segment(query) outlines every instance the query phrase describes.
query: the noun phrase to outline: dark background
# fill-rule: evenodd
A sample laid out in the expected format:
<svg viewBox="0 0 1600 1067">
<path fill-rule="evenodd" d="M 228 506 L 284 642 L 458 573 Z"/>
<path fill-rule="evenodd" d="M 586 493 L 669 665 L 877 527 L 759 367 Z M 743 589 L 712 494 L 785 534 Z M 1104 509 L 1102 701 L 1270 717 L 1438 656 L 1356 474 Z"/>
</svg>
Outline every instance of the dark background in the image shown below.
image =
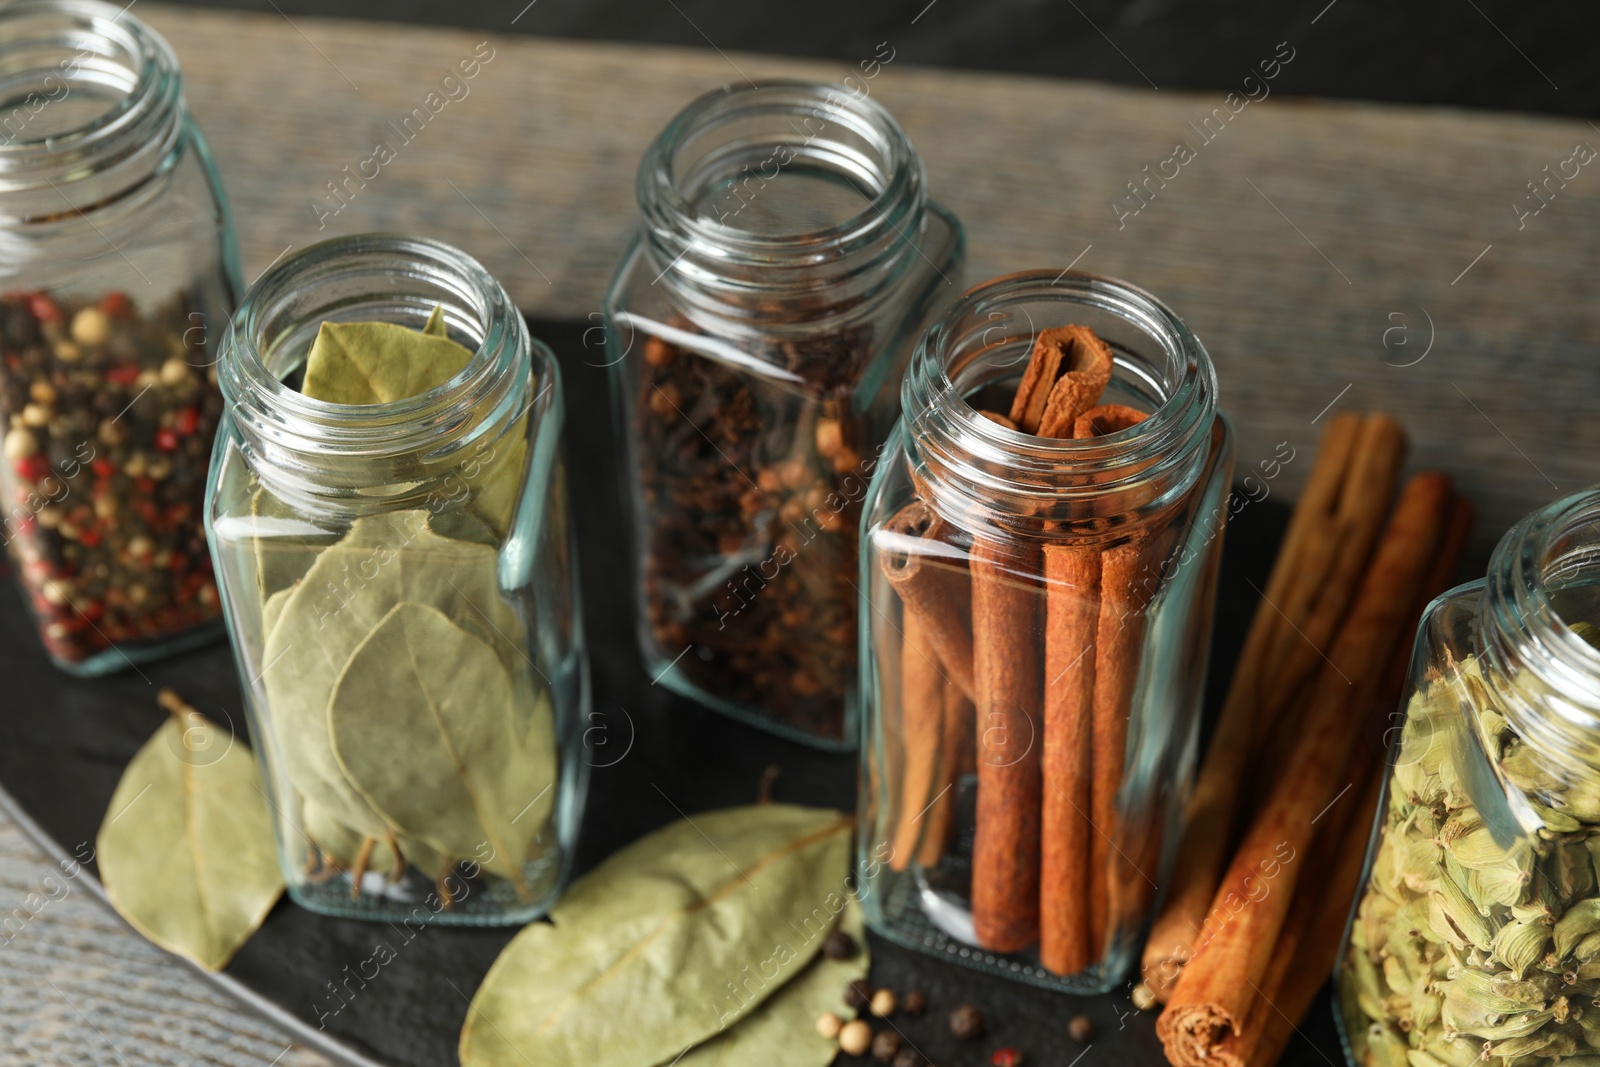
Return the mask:
<svg viewBox="0 0 1600 1067">
<path fill-rule="evenodd" d="M 1593 3 L 1514 0 L 1256 0 L 932 0 L 830 0 L 780 4 L 751 0 L 534 0 L 267 0 L 211 0 L 204 4 L 301 16 L 336 16 L 482 28 L 486 30 L 829 58 L 853 63 L 887 39 L 896 50 L 896 62 L 1097 80 L 1162 89 L 1225 90 L 1236 88 L 1278 41 L 1317 42 L 1273 86 L 1276 93 L 1587 116 L 1600 112 L 1600 65 L 1595 62 L 1600 21 Z"/>
</svg>

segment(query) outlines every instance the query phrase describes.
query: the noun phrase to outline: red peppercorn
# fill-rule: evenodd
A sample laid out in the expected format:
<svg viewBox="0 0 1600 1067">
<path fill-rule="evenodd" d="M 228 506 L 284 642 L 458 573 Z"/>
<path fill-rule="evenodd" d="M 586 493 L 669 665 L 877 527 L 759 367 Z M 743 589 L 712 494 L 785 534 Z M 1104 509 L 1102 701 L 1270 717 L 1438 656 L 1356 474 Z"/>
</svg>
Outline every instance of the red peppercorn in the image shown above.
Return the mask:
<svg viewBox="0 0 1600 1067">
<path fill-rule="evenodd" d="M 183 409 L 177 414 L 174 425 L 176 432 L 183 436 L 189 436 L 195 433 L 199 423 L 199 412 L 197 408 L 191 406 Z"/>
<path fill-rule="evenodd" d="M 104 614 L 104 605 L 98 601 L 90 601 L 82 606 L 82 613 L 85 618 L 92 622 L 97 622 Z"/>
<path fill-rule="evenodd" d="M 28 297 L 28 309 L 34 318 L 42 322 L 61 322 L 63 318 L 60 308 L 51 298 L 42 293 L 38 293 Z"/>
<path fill-rule="evenodd" d="M 991 1064 L 995 1067 L 1019 1067 L 1024 1062 L 1021 1053 L 1013 1047 L 1002 1047 L 995 1050 L 991 1058 Z"/>
<path fill-rule="evenodd" d="M 111 292 L 102 299 L 100 309 L 106 314 L 112 316 L 120 316 L 126 314 L 131 309 L 131 301 L 123 292 Z"/>
<path fill-rule="evenodd" d="M 91 468 L 97 478 L 106 479 L 110 478 L 115 471 L 115 465 L 108 459 L 104 457 L 98 457 L 91 462 Z"/>
<path fill-rule="evenodd" d="M 119 386 L 131 386 L 137 379 L 140 373 L 140 367 L 132 364 L 125 364 L 108 368 L 103 374 L 107 381 Z"/>
<path fill-rule="evenodd" d="M 140 494 L 148 494 L 154 492 L 156 485 L 154 479 L 142 476 L 135 479 L 135 487 Z M 154 522 L 154 507 L 146 502 L 144 507 L 139 508 L 141 516 L 148 522 Z"/>
<path fill-rule="evenodd" d="M 154 434 L 154 444 L 157 449 L 169 453 L 177 450 L 180 442 L 177 434 L 171 428 L 161 428 Z"/>
<path fill-rule="evenodd" d="M 29 481 L 36 482 L 49 475 L 50 469 L 48 460 L 44 455 L 37 454 L 17 459 L 14 463 L 15 469 L 20 478 Z"/>
<path fill-rule="evenodd" d="M 80 532 L 78 540 L 85 548 L 95 548 L 101 543 L 101 535 L 93 530 L 84 530 Z"/>
</svg>

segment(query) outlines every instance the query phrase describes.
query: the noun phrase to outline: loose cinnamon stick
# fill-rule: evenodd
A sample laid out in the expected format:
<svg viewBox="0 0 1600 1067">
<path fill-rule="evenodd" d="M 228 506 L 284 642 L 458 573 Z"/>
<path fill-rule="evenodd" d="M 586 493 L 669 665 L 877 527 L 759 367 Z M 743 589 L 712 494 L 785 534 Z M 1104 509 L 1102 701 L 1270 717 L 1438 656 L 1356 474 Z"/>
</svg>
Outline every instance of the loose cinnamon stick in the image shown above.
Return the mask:
<svg viewBox="0 0 1600 1067">
<path fill-rule="evenodd" d="M 970 755 L 972 731 L 975 712 L 973 704 L 956 684 L 946 681 L 944 694 L 943 733 L 941 740 L 938 775 L 931 784 L 933 792 L 928 804 L 916 857 L 918 864 L 925 868 L 936 867 L 950 843 L 954 826 L 955 798 L 954 786 L 962 773 L 961 763 L 963 755 Z"/>
<path fill-rule="evenodd" d="M 1306 577 L 1306 546 L 1314 527 L 1329 522 L 1350 472 L 1363 418 L 1342 412 L 1332 419 L 1322 438 L 1314 463 L 1295 509 L 1239 657 L 1186 814 L 1182 840 L 1166 898 L 1147 939 L 1142 969 L 1144 983 L 1165 1002 L 1181 969 L 1193 952 L 1237 836 L 1238 814 L 1258 726 L 1284 698 L 1263 691 L 1267 652 L 1279 631 L 1306 624 L 1304 618 L 1286 619 L 1278 607 L 1292 583 Z"/>
<path fill-rule="evenodd" d="M 935 652 L 944 672 L 970 697 L 975 695 L 973 672 L 973 637 L 970 600 L 970 582 L 966 566 L 955 551 L 937 554 L 949 532 L 944 522 L 926 503 L 919 500 L 905 506 L 885 524 L 884 531 L 922 540 L 930 551 L 924 552 L 896 546 L 883 553 L 882 566 L 886 577 L 900 598 L 907 616 L 918 616 L 928 645 Z"/>
<path fill-rule="evenodd" d="M 1237 910 L 1184 969 L 1157 1029 L 1170 1061 L 1179 1067 L 1204 1067 L 1229 1034 L 1240 1035 L 1263 980 L 1304 865 L 1299 862 L 1314 835 L 1314 819 L 1335 797 L 1359 729 L 1350 720 L 1350 708 L 1366 708 L 1442 536 L 1452 491 L 1448 477 L 1432 472 L 1414 477 L 1404 490 L 1346 620 L 1317 679 L 1301 721 L 1299 740 L 1245 837 L 1219 889 L 1217 902 L 1227 916 L 1229 899 L 1251 900 L 1251 887 L 1260 876 L 1262 864 L 1282 861 L 1270 894 Z"/>
<path fill-rule="evenodd" d="M 903 871 L 916 856 L 919 840 L 924 828 L 923 816 L 933 796 L 931 789 L 941 757 L 940 745 L 944 734 L 945 677 L 937 654 L 928 638 L 924 615 L 907 610 L 902 621 L 902 653 L 900 659 L 900 694 L 902 769 L 900 778 L 901 794 L 896 831 L 888 864 L 892 870 Z"/>
<path fill-rule="evenodd" d="M 1316 902 L 1306 909 L 1305 925 L 1288 963 L 1266 987 L 1257 1010 L 1259 1020 L 1252 1018 L 1244 1037 L 1230 1040 L 1218 1056 L 1223 1064 L 1237 1063 L 1243 1067 L 1270 1067 L 1278 1061 L 1298 1023 L 1304 1017 L 1332 971 L 1361 876 L 1378 799 L 1382 775 L 1373 774 L 1365 789 L 1361 803 L 1338 841 L 1330 843 L 1332 852 L 1329 877 L 1318 893 L 1305 895 Z"/>
<path fill-rule="evenodd" d="M 999 952 L 1019 951 L 1038 940 L 1040 856 L 1040 730 L 1041 670 L 1038 631 L 1040 561 L 1036 553 L 975 537 L 970 556 L 978 776 L 971 884 L 971 909 L 976 939 L 982 947 Z"/>
<path fill-rule="evenodd" d="M 1344 481 L 1329 521 L 1313 525 L 1308 532 L 1303 576 L 1289 587 L 1276 607 L 1299 628 L 1280 627 L 1266 656 L 1267 672 L 1261 681 L 1263 693 L 1288 698 L 1323 665 L 1320 650 L 1329 643 L 1346 613 L 1390 505 L 1407 444 L 1402 427 L 1385 415 L 1372 414 L 1363 421 L 1348 478 Z M 1264 719 L 1254 756 L 1261 766 L 1280 767 L 1299 730 L 1295 723 L 1273 713 Z"/>
<path fill-rule="evenodd" d="M 1111 378 L 1114 360 L 1110 347 L 1085 326 L 1070 325 L 1043 330 L 1037 335 L 1030 359 L 1009 414 L 1010 420 L 1023 432 L 1049 437 L 1068 437 L 1079 413 L 1096 404 Z"/>
<path fill-rule="evenodd" d="M 1143 613 L 1151 592 L 1149 584 L 1141 581 L 1156 539 L 1143 530 L 1131 540 L 1104 550 L 1101 555 L 1100 604 L 1095 629 L 1095 661 L 1091 715 L 1090 837 L 1089 868 L 1090 940 L 1095 954 L 1104 952 L 1112 935 L 1112 840 L 1120 833 L 1116 799 L 1122 783 L 1132 698 L 1144 637 Z M 1089 409 L 1075 420 L 1074 439 L 1086 439 L 1118 432 L 1143 421 L 1145 414 L 1125 405 L 1109 404 Z"/>
<path fill-rule="evenodd" d="M 1043 548 L 1046 600 L 1041 902 L 1040 906 L 1040 960 L 1054 974 L 1076 974 L 1095 960 L 1097 947 L 1091 935 L 1089 858 L 1093 831 L 1090 823 L 1092 718 L 1095 672 L 1095 633 L 1099 615 L 1101 564 L 1098 548 L 1052 542 Z"/>
</svg>

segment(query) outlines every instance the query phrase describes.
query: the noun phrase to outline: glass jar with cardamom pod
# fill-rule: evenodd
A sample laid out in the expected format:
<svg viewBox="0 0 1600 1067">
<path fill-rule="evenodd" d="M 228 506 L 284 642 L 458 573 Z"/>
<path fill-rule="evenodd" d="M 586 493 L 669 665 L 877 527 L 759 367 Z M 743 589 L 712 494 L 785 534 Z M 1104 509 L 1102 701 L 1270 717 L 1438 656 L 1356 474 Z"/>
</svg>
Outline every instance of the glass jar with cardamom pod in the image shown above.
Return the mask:
<svg viewBox="0 0 1600 1067">
<path fill-rule="evenodd" d="M 201 522 L 207 464 L 222 405 L 212 368 L 216 349 L 240 288 L 231 220 L 218 175 L 186 105 L 179 66 L 170 46 L 122 6 L 90 0 L 23 0 L 0 7 L 0 530 L 49 657 L 65 671 L 94 676 L 164 655 L 219 635 L 221 610 Z"/>
<path fill-rule="evenodd" d="M 921 321 L 936 299 L 953 299 L 964 239 L 956 219 L 928 197 L 925 167 L 898 123 L 868 95 L 864 80 L 855 87 L 777 81 L 717 90 L 688 105 L 647 150 L 638 174 L 641 233 L 623 260 L 606 300 L 604 336 L 614 400 L 627 436 L 640 596 L 639 636 L 649 676 L 708 706 L 803 742 L 838 750 L 856 745 L 856 531 L 870 467 L 899 410 L 899 382 Z"/>
<path fill-rule="evenodd" d="M 561 439 L 563 410 L 559 371 L 550 350 L 532 338 L 504 289 L 475 261 L 445 244 L 393 235 L 367 235 L 314 245 L 274 266 L 252 287 L 229 328 L 218 371 L 227 410 L 213 461 L 206 519 L 290 895 L 320 913 L 389 920 L 427 913 L 424 920 L 465 924 L 522 923 L 544 911 L 558 891 L 573 847 L 587 778 L 579 726 L 588 697 Z"/>
<path fill-rule="evenodd" d="M 1218 407 L 1216 374 L 1204 347 L 1175 314 L 1149 294 L 1120 281 L 1053 269 L 1008 275 L 972 289 L 923 336 L 903 384 L 903 414 L 870 488 L 862 530 L 863 728 L 858 871 L 869 924 L 893 941 L 994 974 L 1068 992 L 1106 991 L 1126 974 L 1169 865 L 1192 773 L 1233 452 L 1232 430 Z"/>
<path fill-rule="evenodd" d="M 1348 933 L 1337 976 L 1340 1022 L 1352 1064 L 1409 1067 L 1600 1062 L 1600 639 L 1600 489 L 1589 489 L 1558 501 L 1518 523 L 1499 543 L 1484 580 L 1459 587 L 1435 601 L 1424 615 L 1416 641 L 1407 699 L 1400 714 L 1363 889 Z"/>
</svg>

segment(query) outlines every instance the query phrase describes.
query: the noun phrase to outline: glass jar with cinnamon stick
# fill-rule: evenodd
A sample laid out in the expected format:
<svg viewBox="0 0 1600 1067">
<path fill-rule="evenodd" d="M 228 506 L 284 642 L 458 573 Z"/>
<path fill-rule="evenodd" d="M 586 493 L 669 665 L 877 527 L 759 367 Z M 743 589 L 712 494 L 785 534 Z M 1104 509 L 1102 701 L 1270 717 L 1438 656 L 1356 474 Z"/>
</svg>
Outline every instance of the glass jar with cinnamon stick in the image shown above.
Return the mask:
<svg viewBox="0 0 1600 1067">
<path fill-rule="evenodd" d="M 870 923 L 892 940 L 998 974 L 1069 991 L 1104 991 L 1125 975 L 1163 874 L 1191 777 L 1222 526 L 1233 453 L 1231 428 L 1217 407 L 1215 371 L 1203 347 L 1172 311 L 1138 288 L 1085 274 L 1052 270 L 1012 274 L 973 289 L 923 336 L 903 388 L 904 412 L 868 498 L 862 536 L 865 647 L 860 869 Z"/>
<path fill-rule="evenodd" d="M 1360 901 L 1346 938 L 1338 975 L 1339 1015 L 1352 1065 L 1588 1062 L 1600 1053 L 1600 806 L 1600 489 L 1591 488 L 1558 501 L 1524 519 L 1501 539 L 1484 580 L 1459 587 L 1432 602 L 1418 630 L 1406 700 L 1398 720 Z"/>
<path fill-rule="evenodd" d="M 627 434 L 641 609 L 640 638 L 648 674 L 682 694 L 762 727 L 823 748 L 856 745 L 856 540 L 861 506 L 880 447 L 898 414 L 901 378 L 918 330 L 935 299 L 953 299 L 964 239 L 956 219 L 929 198 L 923 163 L 893 117 L 863 92 L 815 83 L 776 82 L 717 90 L 688 105 L 645 153 L 637 180 L 642 227 L 607 295 L 604 332 L 614 398 Z"/>
</svg>

